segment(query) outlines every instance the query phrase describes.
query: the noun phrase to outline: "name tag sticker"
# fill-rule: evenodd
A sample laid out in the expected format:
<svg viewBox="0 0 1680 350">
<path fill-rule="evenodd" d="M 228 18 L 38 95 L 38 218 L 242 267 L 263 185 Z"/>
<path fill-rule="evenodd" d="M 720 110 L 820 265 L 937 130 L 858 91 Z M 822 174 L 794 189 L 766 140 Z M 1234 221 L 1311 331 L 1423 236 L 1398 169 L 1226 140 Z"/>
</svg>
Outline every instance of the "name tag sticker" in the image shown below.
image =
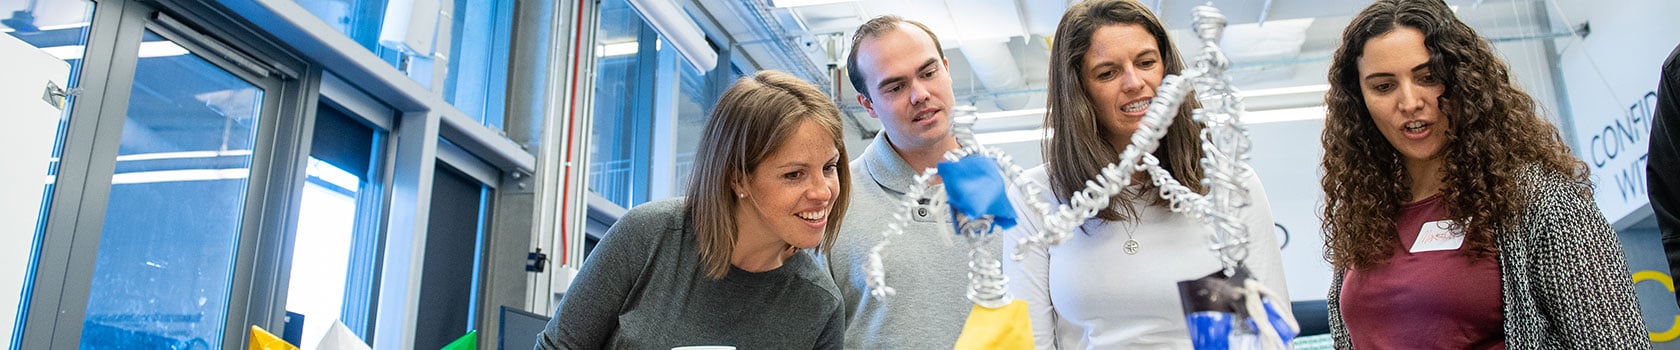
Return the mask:
<svg viewBox="0 0 1680 350">
<path fill-rule="evenodd" d="M 1424 223 L 1410 251 L 1413 253 L 1433 251 L 1456 250 L 1460 248 L 1465 237 L 1457 231 L 1450 229 L 1451 223 L 1449 219 Z"/>
</svg>

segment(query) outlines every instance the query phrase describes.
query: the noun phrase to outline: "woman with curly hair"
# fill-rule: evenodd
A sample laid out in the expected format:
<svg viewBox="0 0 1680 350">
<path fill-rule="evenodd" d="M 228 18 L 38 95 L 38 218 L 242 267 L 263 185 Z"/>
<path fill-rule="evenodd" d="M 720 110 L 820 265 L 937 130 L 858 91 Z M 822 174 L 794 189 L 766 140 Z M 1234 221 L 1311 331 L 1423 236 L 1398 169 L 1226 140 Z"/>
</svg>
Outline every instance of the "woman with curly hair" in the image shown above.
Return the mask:
<svg viewBox="0 0 1680 350">
<path fill-rule="evenodd" d="M 1145 173 L 1137 173 L 1129 186 L 1057 247 L 1024 249 L 1016 244 L 1023 237 L 1035 235 L 1042 225 L 1031 214 L 1005 234 L 1004 257 L 1020 253 L 1022 260 L 1002 259 L 1013 296 L 1027 302 L 1037 347 L 1079 349 L 1191 348 L 1191 342 L 1176 282 L 1200 278 L 1223 269 L 1218 256 L 1207 247 L 1209 229 L 1189 215 L 1174 214 Z M 1023 174 L 1049 191 L 1040 195 L 1051 203 L 1066 203 L 1106 166 L 1121 159 L 1166 74 L 1181 74 L 1185 67 L 1164 26 L 1147 7 L 1135 0 L 1089 0 L 1066 9 L 1053 38 L 1047 88 L 1051 97 L 1044 126 L 1053 132 L 1043 146 L 1046 163 Z M 1244 178 L 1250 205 L 1241 213 L 1250 239 L 1246 267 L 1282 300 L 1288 300 L 1281 255 L 1265 193 L 1257 177 Z M 1190 117 L 1197 106 L 1192 99 L 1180 107 L 1154 155 L 1179 183 L 1204 194 L 1200 126 Z"/>
<path fill-rule="evenodd" d="M 1507 66 L 1473 30 L 1459 20 L 1442 0 L 1378 0 L 1358 14 L 1346 29 L 1330 66 L 1322 185 L 1325 193 L 1324 224 L 1326 255 L 1335 271 L 1327 301 L 1336 348 L 1406 348 L 1641 349 L 1649 347 L 1624 257 L 1617 238 L 1593 200 L 1585 164 L 1572 156 L 1555 128 L 1537 113 L 1534 100 L 1513 83 Z"/>
</svg>

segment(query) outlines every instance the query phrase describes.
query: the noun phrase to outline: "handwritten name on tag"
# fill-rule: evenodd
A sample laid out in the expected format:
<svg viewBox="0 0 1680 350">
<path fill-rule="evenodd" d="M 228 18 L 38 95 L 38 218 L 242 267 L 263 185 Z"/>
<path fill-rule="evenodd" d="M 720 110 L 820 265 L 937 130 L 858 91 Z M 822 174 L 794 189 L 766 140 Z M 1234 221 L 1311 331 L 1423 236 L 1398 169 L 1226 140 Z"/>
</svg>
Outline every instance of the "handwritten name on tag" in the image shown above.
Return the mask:
<svg viewBox="0 0 1680 350">
<path fill-rule="evenodd" d="M 1451 220 L 1442 220 L 1424 223 L 1410 251 L 1413 253 L 1433 251 L 1456 250 L 1462 246 L 1464 236 L 1457 230 L 1451 229 Z"/>
</svg>

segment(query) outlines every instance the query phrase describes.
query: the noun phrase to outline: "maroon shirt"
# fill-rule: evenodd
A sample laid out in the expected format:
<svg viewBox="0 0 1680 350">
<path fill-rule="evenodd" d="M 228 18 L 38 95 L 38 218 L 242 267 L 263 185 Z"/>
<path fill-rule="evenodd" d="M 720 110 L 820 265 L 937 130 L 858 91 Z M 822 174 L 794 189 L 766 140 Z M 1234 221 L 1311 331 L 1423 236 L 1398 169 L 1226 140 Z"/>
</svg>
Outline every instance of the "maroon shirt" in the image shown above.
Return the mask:
<svg viewBox="0 0 1680 350">
<path fill-rule="evenodd" d="M 1426 247 L 1434 239 L 1435 247 L 1452 246 L 1438 242 L 1444 238 L 1449 242 L 1455 237 L 1461 242 L 1463 237 L 1446 228 L 1447 213 L 1439 194 L 1421 201 L 1405 205 L 1396 219 L 1396 228 L 1400 243 L 1389 260 L 1366 269 L 1349 269 L 1345 274 L 1340 298 L 1340 311 L 1353 345 L 1358 349 L 1504 349 L 1502 283 L 1497 256 L 1471 257 L 1455 249 L 1412 252 L 1421 232 L 1426 232 Z"/>
</svg>

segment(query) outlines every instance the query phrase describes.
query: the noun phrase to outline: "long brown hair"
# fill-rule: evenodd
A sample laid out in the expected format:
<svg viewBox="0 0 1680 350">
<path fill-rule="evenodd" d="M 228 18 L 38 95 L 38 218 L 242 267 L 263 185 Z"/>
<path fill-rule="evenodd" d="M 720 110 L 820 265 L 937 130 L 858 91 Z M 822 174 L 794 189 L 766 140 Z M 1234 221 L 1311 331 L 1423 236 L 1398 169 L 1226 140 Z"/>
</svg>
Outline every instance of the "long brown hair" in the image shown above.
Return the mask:
<svg viewBox="0 0 1680 350">
<path fill-rule="evenodd" d="M 685 219 L 692 227 L 698 242 L 701 265 L 706 276 L 715 279 L 723 278 L 730 269 L 734 245 L 738 238 L 738 223 L 734 220 L 738 203 L 731 184 L 749 174 L 766 158 L 788 140 L 803 122 L 813 121 L 829 132 L 840 158 L 837 169 L 840 188 L 834 199 L 822 242 L 818 248 L 825 253 L 836 239 L 848 205 L 851 186 L 846 147 L 843 140 L 839 109 L 816 87 L 787 73 L 767 70 L 738 80 L 725 91 L 712 111 L 698 146 L 686 195 Z"/>
<path fill-rule="evenodd" d="M 1064 13 L 1052 41 L 1048 87 L 1049 100 L 1045 126 L 1050 139 L 1042 151 L 1048 167 L 1050 184 L 1056 197 L 1066 202 L 1090 180 L 1099 176 L 1102 168 L 1119 160 L 1120 152 L 1107 143 L 1107 131 L 1098 126 L 1096 108 L 1085 91 L 1081 80 L 1084 56 L 1090 48 L 1093 33 L 1107 25 L 1136 24 L 1144 28 L 1153 36 L 1160 51 L 1166 74 L 1180 74 L 1184 67 L 1181 57 L 1160 21 L 1144 6 L 1134 0 L 1092 0 L 1073 5 Z M 1200 106 L 1192 96 L 1187 96 L 1163 139 L 1160 147 L 1153 153 L 1178 182 L 1199 193 L 1205 193 L 1205 188 L 1201 183 L 1203 172 L 1199 159 L 1203 156 L 1199 138 L 1202 126 L 1192 120 L 1192 111 Z M 1099 213 L 1098 217 L 1104 220 L 1119 221 L 1135 217 L 1136 211 L 1130 200 L 1117 196 L 1111 199 L 1110 206 Z M 1144 189 L 1136 195 L 1151 195 L 1153 185 L 1145 180 Z M 1164 205 L 1166 200 L 1156 197 L 1151 205 Z"/>
<path fill-rule="evenodd" d="M 1399 243 L 1393 222 L 1402 204 L 1410 199 L 1409 178 L 1399 153 L 1380 133 L 1365 105 L 1359 81 L 1358 60 L 1367 41 L 1403 26 L 1421 31 L 1429 56 L 1429 69 L 1446 87 L 1437 103 L 1450 125 L 1445 134 L 1442 199 L 1451 220 L 1465 234 L 1465 253 L 1484 256 L 1496 252 L 1495 236 L 1501 231 L 1517 224 L 1524 206 L 1517 175 L 1527 165 L 1563 174 L 1587 196 L 1592 192 L 1585 163 L 1573 157 L 1556 129 L 1536 112 L 1535 101 L 1512 82 L 1508 67 L 1482 38 L 1455 17 L 1450 8 L 1440 0 L 1378 0 L 1360 12 L 1343 32 L 1341 47 L 1334 53 L 1328 77 L 1331 88 L 1326 95 L 1327 115 L 1322 136 L 1325 204 L 1322 215 L 1326 257 L 1338 269 L 1367 267 L 1386 260 Z"/>
</svg>

